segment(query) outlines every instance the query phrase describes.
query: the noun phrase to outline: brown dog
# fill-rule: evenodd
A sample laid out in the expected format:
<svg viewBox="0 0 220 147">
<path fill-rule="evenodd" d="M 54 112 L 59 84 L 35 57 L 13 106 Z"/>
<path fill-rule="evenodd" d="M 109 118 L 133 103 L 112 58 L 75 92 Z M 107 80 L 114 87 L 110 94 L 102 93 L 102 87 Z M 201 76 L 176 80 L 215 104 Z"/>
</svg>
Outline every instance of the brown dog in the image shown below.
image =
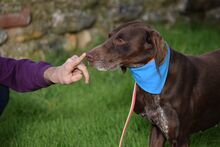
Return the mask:
<svg viewBox="0 0 220 147">
<path fill-rule="evenodd" d="M 151 147 L 162 147 L 167 139 L 172 147 L 187 147 L 189 144 L 189 137 L 192 133 L 212 127 L 220 121 L 220 50 L 204 55 L 195 57 L 185 55 L 170 49 L 170 58 L 167 78 L 164 86 L 160 94 L 152 94 L 145 91 L 138 86 L 137 87 L 137 97 L 136 104 L 134 109 L 137 114 L 141 114 L 143 117 L 148 118 L 152 124 L 149 145 Z M 165 41 L 158 32 L 139 21 L 134 21 L 122 25 L 111 32 L 107 41 L 95 48 L 87 54 L 87 58 L 91 65 L 100 70 L 111 70 L 118 67 L 122 67 L 124 69 L 127 67 L 138 67 L 147 64 L 150 60 L 154 59 L 158 68 L 163 62 L 167 53 L 167 47 Z"/>
</svg>

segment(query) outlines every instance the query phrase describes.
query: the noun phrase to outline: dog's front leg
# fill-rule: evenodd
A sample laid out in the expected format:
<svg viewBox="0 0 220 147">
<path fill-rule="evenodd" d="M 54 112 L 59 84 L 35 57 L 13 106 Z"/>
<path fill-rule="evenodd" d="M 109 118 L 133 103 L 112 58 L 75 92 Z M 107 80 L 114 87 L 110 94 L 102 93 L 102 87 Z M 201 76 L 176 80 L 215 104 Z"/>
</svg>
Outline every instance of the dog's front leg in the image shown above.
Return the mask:
<svg viewBox="0 0 220 147">
<path fill-rule="evenodd" d="M 150 133 L 149 142 L 149 147 L 163 147 L 165 142 L 165 138 L 161 131 L 155 126 L 152 126 Z"/>
</svg>

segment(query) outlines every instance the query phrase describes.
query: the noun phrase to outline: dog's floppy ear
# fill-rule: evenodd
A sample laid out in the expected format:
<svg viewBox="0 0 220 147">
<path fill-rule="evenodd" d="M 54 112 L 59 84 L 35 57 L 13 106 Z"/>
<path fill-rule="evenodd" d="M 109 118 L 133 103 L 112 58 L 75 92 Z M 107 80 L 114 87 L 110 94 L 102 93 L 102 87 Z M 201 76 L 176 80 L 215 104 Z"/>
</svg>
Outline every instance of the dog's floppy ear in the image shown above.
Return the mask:
<svg viewBox="0 0 220 147">
<path fill-rule="evenodd" d="M 153 47 L 155 50 L 155 56 L 154 54 L 155 59 L 158 64 L 162 62 L 166 53 L 165 47 L 165 43 L 162 37 L 158 32 L 154 31 L 153 30 L 150 34 Z"/>
<path fill-rule="evenodd" d="M 163 38 L 162 37 L 158 32 L 154 30 L 150 30 L 149 32 L 148 30 L 148 34 L 150 38 L 148 38 L 149 43 L 151 44 L 153 49 L 154 49 L 154 59 L 156 63 L 157 69 L 159 72 L 159 67 L 162 62 L 163 62 L 164 58 L 166 55 L 165 43 Z"/>
</svg>

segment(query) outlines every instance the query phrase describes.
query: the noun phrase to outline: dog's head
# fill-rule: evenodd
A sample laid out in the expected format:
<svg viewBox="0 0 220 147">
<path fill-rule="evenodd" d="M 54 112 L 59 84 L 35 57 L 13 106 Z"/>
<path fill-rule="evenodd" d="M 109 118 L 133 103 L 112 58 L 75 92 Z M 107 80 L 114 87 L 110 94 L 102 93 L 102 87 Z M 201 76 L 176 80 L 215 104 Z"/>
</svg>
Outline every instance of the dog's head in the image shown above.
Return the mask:
<svg viewBox="0 0 220 147">
<path fill-rule="evenodd" d="M 133 21 L 122 25 L 110 32 L 106 41 L 93 49 L 87 53 L 87 58 L 90 64 L 100 70 L 106 71 L 107 70 L 112 70 L 120 66 L 122 69 L 126 69 L 126 67 L 136 67 L 144 65 L 152 59 L 155 59 L 156 64 L 157 68 L 163 60 L 166 55 L 166 46 L 164 41 L 160 34 L 156 31 L 150 27 L 145 25 L 142 21 Z"/>
</svg>

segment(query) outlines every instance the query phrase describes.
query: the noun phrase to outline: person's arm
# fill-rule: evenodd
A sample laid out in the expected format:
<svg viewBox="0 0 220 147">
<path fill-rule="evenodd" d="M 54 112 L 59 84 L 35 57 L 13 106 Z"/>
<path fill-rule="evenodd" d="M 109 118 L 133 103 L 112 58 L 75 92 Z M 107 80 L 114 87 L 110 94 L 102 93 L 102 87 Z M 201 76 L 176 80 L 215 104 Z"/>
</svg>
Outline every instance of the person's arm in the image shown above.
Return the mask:
<svg viewBox="0 0 220 147">
<path fill-rule="evenodd" d="M 32 61 L 27 59 L 17 60 L 9 58 L 6 58 L 0 57 L 0 82 L 1 84 L 20 92 L 24 92 L 36 90 L 40 88 L 46 87 L 50 85 L 50 82 L 45 80 L 43 76 L 44 73 L 46 69 L 47 69 L 52 66 L 45 62 L 40 62 L 36 63 Z"/>
<path fill-rule="evenodd" d="M 84 64 L 80 63 L 86 55 L 84 53 L 81 57 L 74 56 L 70 58 L 62 65 L 57 67 L 53 67 L 47 63 L 45 62 L 39 62 L 37 63 L 27 59 L 19 60 L 18 60 L 7 58 L 0 57 L 0 84 L 4 85 L 17 91 L 22 92 L 33 91 L 41 88 L 46 87 L 53 83 L 68 84 L 70 84 L 79 80 L 83 77 L 81 76 L 84 75 L 87 84 L 89 80 L 89 75 L 87 70 Z"/>
</svg>

